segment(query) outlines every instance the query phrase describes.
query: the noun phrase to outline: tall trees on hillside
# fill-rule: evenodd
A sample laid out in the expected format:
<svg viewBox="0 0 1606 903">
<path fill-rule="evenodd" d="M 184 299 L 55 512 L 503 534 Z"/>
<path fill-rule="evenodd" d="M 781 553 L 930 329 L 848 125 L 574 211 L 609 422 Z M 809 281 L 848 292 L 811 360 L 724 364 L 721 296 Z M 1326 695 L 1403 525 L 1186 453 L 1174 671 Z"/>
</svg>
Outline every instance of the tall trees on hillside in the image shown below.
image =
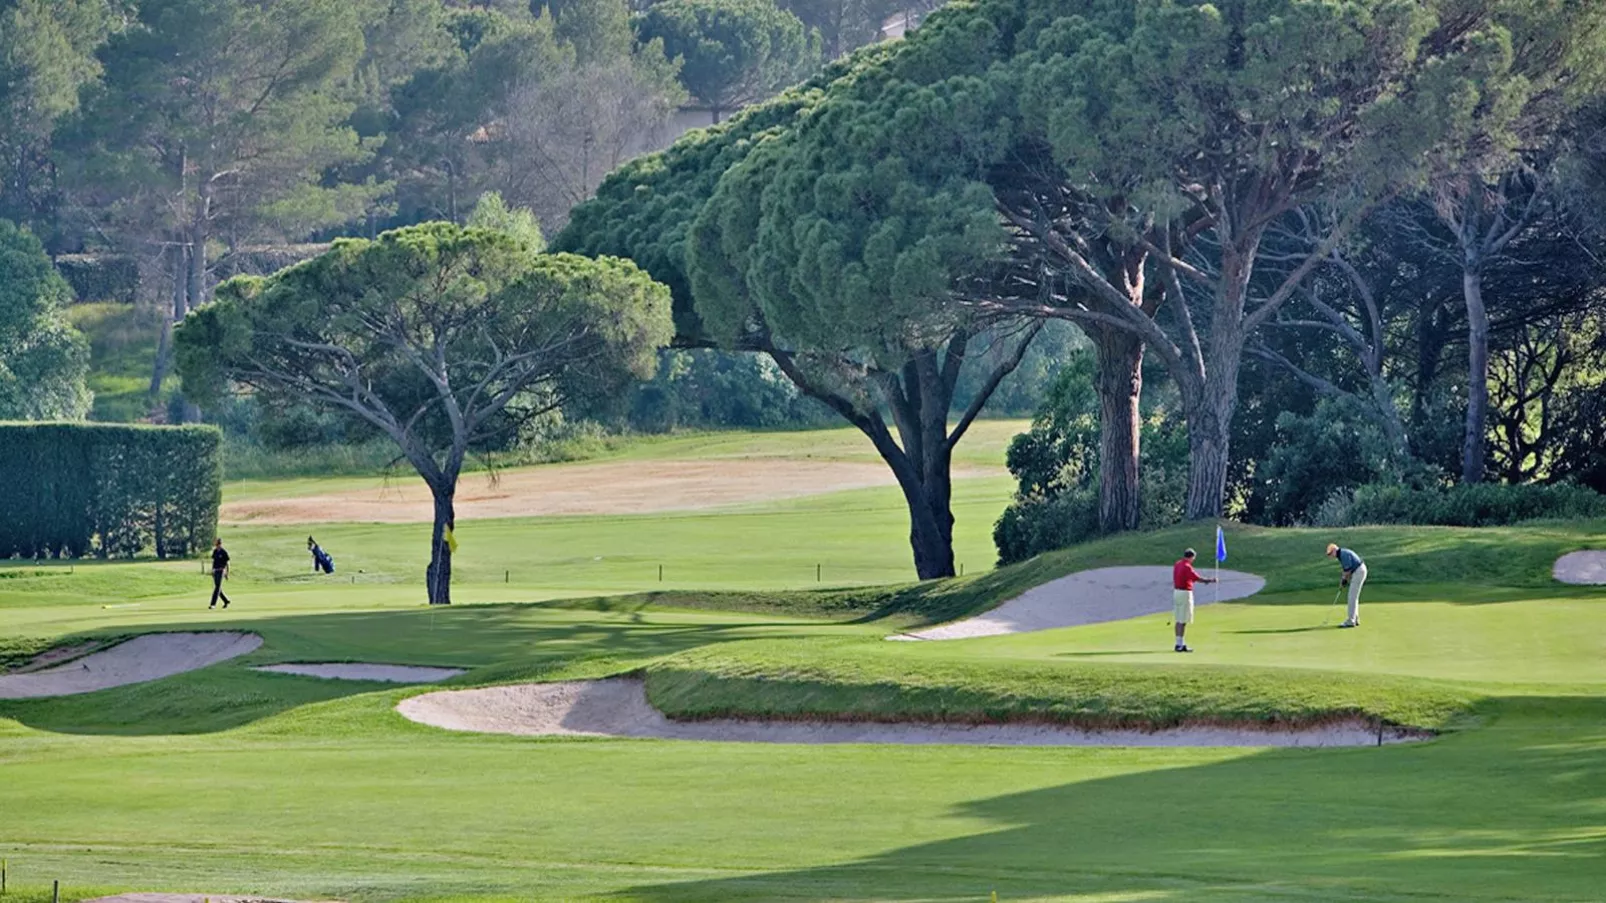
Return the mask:
<svg viewBox="0 0 1606 903">
<path fill-rule="evenodd" d="M 498 232 L 436 223 L 388 232 L 375 241 L 345 240 L 315 259 L 267 278 L 239 277 L 223 285 L 218 302 L 192 312 L 177 333 L 180 367 L 189 391 L 217 395 L 229 381 L 266 393 L 295 397 L 360 418 L 390 437 L 430 488 L 435 505 L 427 583 L 430 604 L 449 604 L 455 489 L 466 455 L 526 420 L 578 400 L 611 394 L 629 379 L 649 377 L 671 333 L 668 292 L 628 261 L 539 254 L 529 243 Z"/>
<path fill-rule="evenodd" d="M 232 247 L 261 236 L 302 235 L 316 226 L 343 223 L 361 214 L 374 190 L 370 185 L 324 184 L 323 175 L 332 167 L 360 159 L 366 152 L 346 121 L 355 103 L 348 84 L 363 51 L 363 34 L 354 5 L 344 0 L 287 0 L 269 5 L 235 0 L 143 0 L 136 20 L 101 49 L 105 78 L 88 92 L 76 131 L 82 158 L 74 176 L 81 209 L 92 211 L 92 227 L 107 232 L 118 226 L 166 254 L 174 281 L 171 323 L 210 297 L 209 267 L 215 260 L 215 244 Z M 165 329 L 152 386 L 159 385 L 167 346 Z"/>
<path fill-rule="evenodd" d="M 119 24 L 113 0 L 0 0 L 0 217 L 41 225 L 52 224 L 56 190 L 51 162 L 51 139 L 58 121 L 78 108 L 80 89 L 98 77 L 101 65 L 94 53 Z"/>
<path fill-rule="evenodd" d="M 726 113 L 767 98 L 808 76 L 819 62 L 819 34 L 806 31 L 797 17 L 777 7 L 772 0 L 665 0 L 654 5 L 636 20 L 636 32 L 642 41 L 662 40 L 666 56 L 681 60 L 680 79 L 696 102 L 710 111 L 716 124 Z"/>
</svg>

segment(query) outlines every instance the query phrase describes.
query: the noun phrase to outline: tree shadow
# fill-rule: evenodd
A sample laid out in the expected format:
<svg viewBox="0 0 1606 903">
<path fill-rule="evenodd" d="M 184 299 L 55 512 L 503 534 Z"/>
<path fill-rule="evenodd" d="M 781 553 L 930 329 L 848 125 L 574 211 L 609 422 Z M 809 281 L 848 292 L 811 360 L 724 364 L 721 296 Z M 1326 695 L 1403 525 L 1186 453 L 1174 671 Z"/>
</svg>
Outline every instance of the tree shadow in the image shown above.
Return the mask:
<svg viewBox="0 0 1606 903">
<path fill-rule="evenodd" d="M 1337 629 L 1336 623 L 1320 625 L 1288 628 L 1249 629 L 1226 631 L 1233 634 L 1254 635 L 1290 634 L 1331 630 Z"/>
<path fill-rule="evenodd" d="M 1214 763 L 1170 768 L 1151 759 L 1148 770 L 971 801 L 950 814 L 995 826 L 963 836 L 893 849 L 852 862 L 699 881 L 637 886 L 609 899 L 654 901 L 829 899 L 909 901 L 1019 899 L 1094 896 L 1125 901 L 1363 900 L 1597 898 L 1606 858 L 1606 699 L 1508 699 L 1496 726 L 1423 744 L 1346 750 L 1268 750 Z M 780 800 L 753 800 L 754 807 L 775 806 Z"/>
</svg>

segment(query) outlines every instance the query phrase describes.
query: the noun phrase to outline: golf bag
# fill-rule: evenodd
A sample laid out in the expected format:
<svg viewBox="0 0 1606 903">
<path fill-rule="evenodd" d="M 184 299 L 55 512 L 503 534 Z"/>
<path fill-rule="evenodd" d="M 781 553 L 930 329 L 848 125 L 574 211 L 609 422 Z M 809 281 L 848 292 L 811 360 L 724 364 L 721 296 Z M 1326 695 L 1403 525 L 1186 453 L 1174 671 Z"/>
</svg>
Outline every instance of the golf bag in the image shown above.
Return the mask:
<svg viewBox="0 0 1606 903">
<path fill-rule="evenodd" d="M 315 568 L 326 574 L 333 574 L 335 569 L 334 563 L 331 557 L 320 548 L 314 550 Z"/>
</svg>

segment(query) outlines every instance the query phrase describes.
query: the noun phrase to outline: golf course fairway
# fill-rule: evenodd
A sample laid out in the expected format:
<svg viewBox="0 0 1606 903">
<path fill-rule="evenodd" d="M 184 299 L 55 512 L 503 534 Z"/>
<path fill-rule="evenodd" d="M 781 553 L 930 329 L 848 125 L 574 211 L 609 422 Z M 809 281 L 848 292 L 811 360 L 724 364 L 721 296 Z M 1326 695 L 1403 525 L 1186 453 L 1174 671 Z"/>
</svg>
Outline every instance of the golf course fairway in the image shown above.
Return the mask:
<svg viewBox="0 0 1606 903">
<path fill-rule="evenodd" d="M 347 901 L 777 900 L 1372 901 L 1590 901 L 1606 890 L 1606 588 L 1557 584 L 1549 570 L 1561 553 L 1606 546 L 1606 522 L 1547 523 L 1503 529 L 1352 528 L 1333 537 L 1368 558 L 1361 630 L 1330 629 L 1337 568 L 1321 555 L 1331 531 L 1228 527 L 1229 566 L 1267 578 L 1263 593 L 1200 608 L 1191 657 L 1171 654 L 1167 615 L 961 641 L 888 643 L 887 634 L 975 614 L 1053 578 L 1100 566 L 1169 564 L 1185 545 L 1211 548 L 1214 524 L 1117 537 L 992 570 L 986 536 L 1009 482 L 984 476 L 955 482 L 964 578 L 910 585 L 901 499 L 887 486 L 695 512 L 465 522 L 456 606 L 434 610 L 421 605 L 421 524 L 255 525 L 224 530 L 238 565 L 228 612 L 205 610 L 209 582 L 195 562 L 0 566 L 0 656 L 9 665 L 83 638 L 201 630 L 241 631 L 263 638 L 255 652 L 156 681 L 56 698 L 0 700 L 0 857 L 7 861 L 7 901 L 81 900 L 121 891 L 174 891 Z M 1427 742 L 1340 749 L 829 745 L 520 737 L 437 730 L 397 714 L 397 702 L 433 689 L 644 674 L 649 698 L 669 715 L 938 720 L 1041 718 L 1076 723 L 1275 722 L 1347 712 L 1436 732 Z M 361 662 L 468 669 L 440 685 L 408 686 L 254 671 L 255 667 L 284 662 Z M 309 529 L 340 563 L 335 576 L 314 580 L 302 549 Z"/>
</svg>

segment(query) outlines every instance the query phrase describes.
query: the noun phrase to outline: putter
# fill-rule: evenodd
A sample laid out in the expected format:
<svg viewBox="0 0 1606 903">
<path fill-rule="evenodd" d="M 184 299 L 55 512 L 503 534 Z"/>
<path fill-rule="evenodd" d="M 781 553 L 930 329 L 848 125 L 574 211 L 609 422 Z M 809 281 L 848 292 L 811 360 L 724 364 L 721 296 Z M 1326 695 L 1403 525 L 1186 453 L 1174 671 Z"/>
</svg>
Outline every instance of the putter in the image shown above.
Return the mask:
<svg viewBox="0 0 1606 903">
<path fill-rule="evenodd" d="M 1342 595 L 1345 588 L 1341 585 L 1338 589 L 1332 602 L 1324 615 L 1323 626 L 1328 626 L 1331 620 L 1333 611 Z"/>
</svg>

